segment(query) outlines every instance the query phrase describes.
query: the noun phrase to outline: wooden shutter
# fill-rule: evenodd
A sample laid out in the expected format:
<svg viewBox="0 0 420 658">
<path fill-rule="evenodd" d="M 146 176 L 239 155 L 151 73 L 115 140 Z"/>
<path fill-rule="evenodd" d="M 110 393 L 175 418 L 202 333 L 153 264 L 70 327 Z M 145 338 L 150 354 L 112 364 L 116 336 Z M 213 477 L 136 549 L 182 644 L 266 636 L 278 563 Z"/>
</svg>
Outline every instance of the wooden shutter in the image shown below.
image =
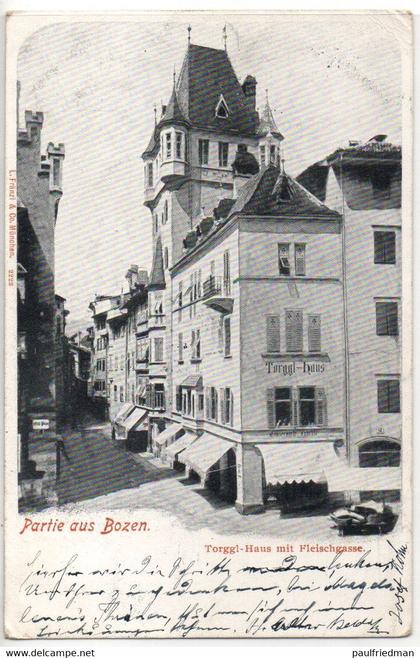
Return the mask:
<svg viewBox="0 0 420 658">
<path fill-rule="evenodd" d="M 308 315 L 308 350 L 311 352 L 321 352 L 321 315 Z"/>
<path fill-rule="evenodd" d="M 386 413 L 388 410 L 388 381 L 384 380 L 378 380 L 377 383 L 378 408 L 378 413 Z"/>
<path fill-rule="evenodd" d="M 225 356 L 230 356 L 231 352 L 231 322 L 230 318 L 225 318 L 224 321 L 224 352 Z"/>
<path fill-rule="evenodd" d="M 223 350 L 223 317 L 219 317 L 218 328 L 218 349 L 221 353 Z"/>
<path fill-rule="evenodd" d="M 395 239 L 395 232 L 391 231 L 383 232 L 384 240 L 383 238 L 384 259 L 385 264 L 395 264 L 396 260 Z"/>
<path fill-rule="evenodd" d="M 271 315 L 266 317 L 266 332 L 267 352 L 280 352 L 280 315 Z"/>
<path fill-rule="evenodd" d="M 389 412 L 396 413 L 400 412 L 400 384 L 398 380 L 390 380 L 388 383 L 388 408 Z"/>
<path fill-rule="evenodd" d="M 386 310 L 387 304 L 382 302 L 376 302 L 376 335 L 381 336 L 387 335 L 388 331 L 387 320 L 387 315 Z"/>
<path fill-rule="evenodd" d="M 286 350 L 289 352 L 303 352 L 303 312 L 300 310 L 286 310 Z"/>
<path fill-rule="evenodd" d="M 232 427 L 234 423 L 233 420 L 233 410 L 234 412 L 233 405 L 233 393 L 231 388 L 230 391 L 230 412 L 229 423 Z"/>
<path fill-rule="evenodd" d="M 300 276 L 305 275 L 306 271 L 305 262 L 305 251 L 306 247 L 305 244 L 295 244 L 295 275 Z"/>
<path fill-rule="evenodd" d="M 275 411 L 274 396 L 275 388 L 268 388 L 266 392 L 267 414 L 268 428 L 275 428 Z"/>
<path fill-rule="evenodd" d="M 323 427 L 327 426 L 328 422 L 327 417 L 327 402 L 326 398 L 325 389 L 320 387 L 316 387 L 315 390 L 316 412 L 316 425 Z"/>
<path fill-rule="evenodd" d="M 179 333 L 178 336 L 178 361 L 182 361 L 182 359 L 184 347 L 182 335 L 182 333 Z"/>
<path fill-rule="evenodd" d="M 206 387 L 205 390 L 205 408 L 206 418 L 209 419 L 210 419 L 210 392 L 209 387 Z"/>
<path fill-rule="evenodd" d="M 222 424 L 225 424 L 226 420 L 225 409 L 225 389 L 221 387 L 220 392 L 220 420 Z"/>
<path fill-rule="evenodd" d="M 218 389 L 214 388 L 214 401 L 215 417 L 214 419 L 217 423 L 218 417 L 218 395 L 217 390 Z"/>
<path fill-rule="evenodd" d="M 299 398 L 299 391 L 295 388 L 291 388 L 291 422 L 292 426 L 300 426 Z"/>
<path fill-rule="evenodd" d="M 226 295 L 230 295 L 230 263 L 229 252 L 228 250 L 224 252 L 224 272 L 223 276 L 224 280 L 224 291 Z"/>
</svg>

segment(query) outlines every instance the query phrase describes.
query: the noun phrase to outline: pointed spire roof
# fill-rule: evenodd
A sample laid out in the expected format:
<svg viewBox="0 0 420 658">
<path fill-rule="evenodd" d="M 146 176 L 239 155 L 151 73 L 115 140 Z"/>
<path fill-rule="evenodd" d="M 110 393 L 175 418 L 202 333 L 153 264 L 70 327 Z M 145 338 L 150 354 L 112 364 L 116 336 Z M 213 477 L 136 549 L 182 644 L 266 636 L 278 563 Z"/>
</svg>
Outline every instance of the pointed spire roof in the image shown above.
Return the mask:
<svg viewBox="0 0 420 658">
<path fill-rule="evenodd" d="M 242 133 L 254 135 L 257 127 L 257 114 L 248 105 L 244 92 L 232 66 L 227 52 L 223 49 L 217 49 L 200 46 L 189 43 L 184 59 L 176 88 L 179 105 L 184 116 L 188 118 L 192 126 L 205 129 L 214 128 L 229 133 Z M 222 94 L 229 110 L 228 117 L 216 117 L 216 108 Z"/>
<path fill-rule="evenodd" d="M 165 112 L 162 118 L 159 123 L 159 127 L 167 123 L 180 123 L 184 124 L 189 125 L 189 122 L 186 118 L 181 110 L 178 100 L 175 85 L 175 78 L 173 88 L 170 99 L 166 107 Z"/>
<path fill-rule="evenodd" d="M 328 218 L 333 219 L 339 217 L 339 213 L 335 212 L 322 203 L 294 179 L 273 165 L 269 165 L 258 174 L 252 177 L 241 189 L 237 199 L 230 212 L 230 216 L 237 213 L 252 215 L 299 217 Z"/>
<path fill-rule="evenodd" d="M 156 290 L 165 288 L 165 281 L 163 261 L 162 244 L 160 234 L 157 238 L 154 251 L 152 267 L 150 279 L 149 284 L 149 290 Z"/>
<path fill-rule="evenodd" d="M 268 94 L 266 98 L 266 103 L 260 119 L 259 125 L 257 131 L 257 136 L 265 136 L 269 133 L 278 138 L 283 140 L 283 136 L 280 132 L 276 124 L 271 108 L 269 104 Z"/>
</svg>

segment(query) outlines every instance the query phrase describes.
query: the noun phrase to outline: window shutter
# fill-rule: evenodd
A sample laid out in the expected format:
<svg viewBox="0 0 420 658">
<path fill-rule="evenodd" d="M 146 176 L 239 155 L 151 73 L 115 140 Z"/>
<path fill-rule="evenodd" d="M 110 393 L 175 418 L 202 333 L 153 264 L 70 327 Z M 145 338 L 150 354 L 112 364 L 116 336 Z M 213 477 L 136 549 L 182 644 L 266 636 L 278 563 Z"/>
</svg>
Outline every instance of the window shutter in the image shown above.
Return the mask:
<svg viewBox="0 0 420 658">
<path fill-rule="evenodd" d="M 321 352 L 321 315 L 308 315 L 308 348 L 310 352 Z"/>
<path fill-rule="evenodd" d="M 315 391 L 316 407 L 316 421 L 317 425 L 323 427 L 327 426 L 328 422 L 327 417 L 326 396 L 324 388 L 316 387 Z"/>
<path fill-rule="evenodd" d="M 388 407 L 389 412 L 396 413 L 400 412 L 400 384 L 398 380 L 392 380 L 388 382 L 388 399 L 389 409 Z"/>
<path fill-rule="evenodd" d="M 376 302 L 376 334 L 379 336 L 383 336 L 388 334 L 387 317 L 387 304 L 382 302 Z"/>
<path fill-rule="evenodd" d="M 220 352 L 223 351 L 223 317 L 219 317 L 218 330 L 218 348 Z"/>
<path fill-rule="evenodd" d="M 305 250 L 306 246 L 303 244 L 295 244 L 295 275 L 299 276 L 305 275 L 306 271 L 305 264 Z"/>
<path fill-rule="evenodd" d="M 225 391 L 222 387 L 222 389 L 220 389 L 220 420 L 222 424 L 225 424 Z"/>
<path fill-rule="evenodd" d="M 218 417 L 218 395 L 216 387 L 215 389 L 214 387 L 215 405 L 214 404 L 215 412 L 215 417 L 214 419 L 217 423 Z"/>
<path fill-rule="evenodd" d="M 275 428 L 275 417 L 274 394 L 274 388 L 268 388 L 266 392 L 267 412 L 267 419 L 269 428 Z"/>
<path fill-rule="evenodd" d="M 183 335 L 184 334 L 180 333 L 178 335 L 178 357 L 179 361 L 182 361 L 183 359 Z"/>
<path fill-rule="evenodd" d="M 392 336 L 396 336 L 399 334 L 398 319 L 398 303 L 396 302 L 389 303 L 388 327 L 388 334 Z"/>
<path fill-rule="evenodd" d="M 266 317 L 266 332 L 267 348 L 267 352 L 280 352 L 280 315 L 271 315 Z"/>
<path fill-rule="evenodd" d="M 291 422 L 292 426 L 300 426 L 300 415 L 299 411 L 298 390 L 295 388 L 291 388 L 291 402 L 292 406 L 291 415 Z"/>
<path fill-rule="evenodd" d="M 210 396 L 209 389 L 207 386 L 205 389 L 205 408 L 206 418 L 209 419 L 210 419 Z"/>
<path fill-rule="evenodd" d="M 224 352 L 225 356 L 230 356 L 231 352 L 231 322 L 230 318 L 225 318 L 224 321 Z"/>
<path fill-rule="evenodd" d="M 233 402 L 234 404 L 233 397 L 233 393 L 231 388 L 230 391 L 230 414 L 229 423 L 232 427 L 234 423 L 233 420 L 234 416 L 233 415 L 234 411 Z"/>
<path fill-rule="evenodd" d="M 300 310 L 288 310 L 286 313 L 286 350 L 289 352 L 303 352 L 303 312 Z"/>
<path fill-rule="evenodd" d="M 388 382 L 384 380 L 377 381 L 378 410 L 379 413 L 386 413 L 388 408 Z"/>
</svg>

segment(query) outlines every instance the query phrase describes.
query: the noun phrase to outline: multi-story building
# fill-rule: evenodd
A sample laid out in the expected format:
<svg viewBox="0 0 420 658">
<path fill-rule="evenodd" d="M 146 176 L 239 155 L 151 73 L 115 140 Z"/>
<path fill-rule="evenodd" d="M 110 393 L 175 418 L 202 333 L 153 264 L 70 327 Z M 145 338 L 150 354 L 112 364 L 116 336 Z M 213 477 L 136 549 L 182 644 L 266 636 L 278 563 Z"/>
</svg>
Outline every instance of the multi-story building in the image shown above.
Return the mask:
<svg viewBox="0 0 420 658">
<path fill-rule="evenodd" d="M 184 254 L 184 244 L 189 245 L 197 239 L 195 228 L 199 225 L 204 233 L 215 208 L 219 219 L 226 214 L 235 195 L 232 162 L 245 161 L 251 174 L 258 171 L 257 157 L 263 163 L 280 163 L 280 148 L 283 138 L 276 125 L 267 100 L 261 118 L 256 111 L 256 79 L 248 75 L 241 86 L 226 51 L 189 44 L 178 80 L 174 82 L 169 102 L 162 109 L 162 116 L 154 128 L 148 145 L 142 156 L 144 161 L 145 205 L 151 210 L 154 255 L 149 287 L 149 322 L 145 336 L 143 330 L 146 326 L 140 327 L 139 344 L 140 359 L 148 351 L 148 369 L 139 369 L 139 378 L 145 385 L 142 401 L 149 412 L 150 440 L 164 427 L 166 409 L 173 405 L 170 363 L 172 333 L 170 311 L 172 305 L 169 270 Z M 175 293 L 189 299 L 200 282 L 184 281 L 184 289 Z M 238 176 L 236 183 L 241 184 L 245 181 Z"/>
<path fill-rule="evenodd" d="M 382 481 L 383 489 L 398 490 L 400 479 L 399 471 L 402 433 L 400 389 L 401 351 L 401 148 L 386 142 L 386 135 L 379 135 L 364 144 L 352 142 L 348 148 L 340 148 L 324 160 L 313 165 L 300 175 L 299 180 L 320 199 L 343 215 L 344 233 L 346 322 L 347 380 L 348 400 L 347 417 L 348 457 L 352 465 L 363 467 L 364 476 L 359 488 L 369 489 L 373 481 Z"/>
<path fill-rule="evenodd" d="M 183 466 L 247 514 L 263 510 L 266 499 L 274 494 L 285 506 L 312 504 L 330 494 L 352 497 L 399 489 L 397 434 L 399 355 L 396 336 L 398 320 L 399 270 L 387 271 L 377 259 L 393 259 L 397 229 L 399 169 L 395 149 L 370 145 L 363 154 L 337 152 L 327 160 L 318 179 L 311 170 L 309 180 L 317 179 L 313 193 L 285 174 L 280 151 L 282 138 L 267 101 L 261 118 L 255 110 L 256 80 L 249 75 L 240 86 L 226 52 L 189 44 L 181 72 L 145 152 L 145 203 L 152 213 L 154 258 L 149 289 L 149 314 L 158 308 L 162 319 L 153 336 L 149 325 L 139 343 L 148 354 L 145 387 L 162 386 L 165 407 L 150 428 L 153 451 L 172 464 Z M 366 362 L 375 393 L 375 408 L 364 398 Z M 368 311 L 378 338 L 373 342 L 367 321 L 362 330 L 358 326 Z M 368 265 L 366 243 L 374 240 L 374 262 Z M 375 467 L 375 451 L 384 467 L 380 475 Z M 352 209 L 351 234 L 344 204 Z M 327 191 L 321 198 L 318 189 L 328 181 Z M 385 361 L 377 355 L 381 348 L 388 354 Z M 376 282 L 373 294 L 367 271 Z M 366 437 L 355 444 L 354 433 Z M 388 152 L 378 160 L 376 151 Z"/>
<path fill-rule="evenodd" d="M 93 346 L 91 366 L 91 381 L 90 390 L 93 404 L 96 412 L 101 418 L 109 418 L 107 358 L 108 359 L 109 330 L 107 323 L 107 314 L 119 305 L 120 299 L 119 295 L 96 295 L 94 301 L 89 305 L 92 315 L 94 329 L 92 338 L 93 342 Z"/>
<path fill-rule="evenodd" d="M 19 428 L 21 451 L 20 479 L 22 484 L 21 493 L 26 488 L 30 489 L 31 481 L 42 481 L 36 492 L 43 488 L 43 496 L 54 501 L 56 466 L 56 399 L 54 258 L 54 236 L 59 204 L 62 194 L 62 167 L 64 156 L 64 146 L 48 143 L 46 155 L 41 155 L 41 133 L 43 122 L 43 112 L 25 111 L 25 129 L 19 129 L 19 111 L 18 107 L 17 145 L 18 245 L 19 283 L 24 294 L 18 306 L 18 333 L 20 341 L 19 373 Z"/>
<path fill-rule="evenodd" d="M 55 293 L 55 353 L 56 397 L 57 423 L 58 427 L 62 426 L 70 414 L 71 400 L 70 392 L 71 382 L 71 362 L 68 344 L 68 340 L 66 336 L 66 319 L 69 313 L 65 306 L 66 299 Z"/>
</svg>

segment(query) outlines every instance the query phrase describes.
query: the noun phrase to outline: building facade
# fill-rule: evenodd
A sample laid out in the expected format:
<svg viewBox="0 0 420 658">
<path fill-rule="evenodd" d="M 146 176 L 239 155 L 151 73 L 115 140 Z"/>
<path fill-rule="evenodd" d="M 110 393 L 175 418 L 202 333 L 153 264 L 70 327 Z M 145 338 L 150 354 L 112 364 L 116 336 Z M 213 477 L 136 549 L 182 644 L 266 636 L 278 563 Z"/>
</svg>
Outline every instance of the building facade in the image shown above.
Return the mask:
<svg viewBox="0 0 420 658">
<path fill-rule="evenodd" d="M 375 468 L 376 477 L 390 478 L 388 469 L 399 466 L 402 442 L 401 373 L 401 289 L 402 280 L 401 259 L 401 148 L 388 143 L 385 135 L 379 135 L 364 144 L 353 142 L 348 148 L 339 149 L 301 174 L 299 180 L 330 206 L 337 209 L 343 216 L 346 272 L 346 338 L 348 354 L 348 456 L 351 464 L 368 469 Z"/>
<path fill-rule="evenodd" d="M 43 123 L 43 112 L 25 111 L 25 129 L 19 129 L 19 111 L 18 107 L 17 151 L 18 239 L 18 325 L 19 349 L 18 359 L 19 381 L 19 427 L 21 452 L 20 479 L 22 496 L 31 490 L 31 483 L 36 483 L 36 495 L 53 501 L 55 497 L 57 418 L 56 393 L 56 369 L 55 352 L 56 342 L 54 274 L 54 236 L 59 204 L 62 194 L 62 168 L 64 156 L 64 146 L 48 143 L 46 155 L 41 155 L 41 134 Z"/>
</svg>

